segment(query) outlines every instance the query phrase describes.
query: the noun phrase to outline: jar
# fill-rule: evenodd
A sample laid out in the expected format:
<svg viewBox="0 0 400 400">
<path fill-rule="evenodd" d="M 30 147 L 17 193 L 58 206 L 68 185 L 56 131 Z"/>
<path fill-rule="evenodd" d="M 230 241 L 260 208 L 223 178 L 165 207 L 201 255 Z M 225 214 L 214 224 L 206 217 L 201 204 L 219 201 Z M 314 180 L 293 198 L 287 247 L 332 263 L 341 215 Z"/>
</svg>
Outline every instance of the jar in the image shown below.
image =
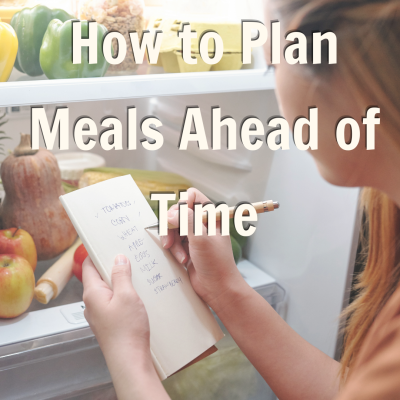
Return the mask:
<svg viewBox="0 0 400 400">
<path fill-rule="evenodd" d="M 108 31 L 116 31 L 122 34 L 125 38 L 127 49 L 126 56 L 123 62 L 117 65 L 110 65 L 108 70 L 112 74 L 128 74 L 134 72 L 137 67 L 133 57 L 132 48 L 130 44 L 129 32 L 137 31 L 140 39 L 144 28 L 144 5 L 143 0 L 80 0 L 79 7 L 79 18 L 82 20 L 93 20 L 105 26 Z M 117 40 L 113 40 L 113 45 L 114 55 L 118 50 Z"/>
<path fill-rule="evenodd" d="M 78 187 L 79 180 L 83 174 L 85 169 L 92 168 L 98 168 L 106 166 L 106 162 L 104 158 L 96 154 L 88 152 L 84 152 L 64 152 L 56 153 L 55 156 L 57 160 L 61 175 L 61 180 L 71 185 Z"/>
</svg>

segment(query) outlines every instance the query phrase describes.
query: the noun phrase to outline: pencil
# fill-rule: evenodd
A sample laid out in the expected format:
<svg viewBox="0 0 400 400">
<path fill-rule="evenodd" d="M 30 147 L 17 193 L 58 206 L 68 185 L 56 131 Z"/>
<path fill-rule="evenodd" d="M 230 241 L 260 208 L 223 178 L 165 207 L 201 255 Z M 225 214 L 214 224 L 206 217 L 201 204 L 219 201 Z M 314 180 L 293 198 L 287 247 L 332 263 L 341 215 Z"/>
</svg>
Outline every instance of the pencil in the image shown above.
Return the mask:
<svg viewBox="0 0 400 400">
<path fill-rule="evenodd" d="M 273 211 L 280 207 L 279 202 L 270 200 L 267 201 L 252 203 L 251 204 L 255 209 L 258 214 Z M 236 206 L 234 206 L 229 208 L 229 218 L 232 219 L 236 210 Z M 146 227 L 145 229 L 158 229 L 160 223 L 156 223 Z M 207 222 L 208 214 L 205 210 L 202 215 L 203 223 Z M 219 221 L 221 218 L 221 213 L 217 211 L 216 216 L 216 221 Z M 177 229 L 178 227 L 168 223 L 168 229 Z M 245 211 L 242 215 L 249 215 L 249 213 Z"/>
</svg>

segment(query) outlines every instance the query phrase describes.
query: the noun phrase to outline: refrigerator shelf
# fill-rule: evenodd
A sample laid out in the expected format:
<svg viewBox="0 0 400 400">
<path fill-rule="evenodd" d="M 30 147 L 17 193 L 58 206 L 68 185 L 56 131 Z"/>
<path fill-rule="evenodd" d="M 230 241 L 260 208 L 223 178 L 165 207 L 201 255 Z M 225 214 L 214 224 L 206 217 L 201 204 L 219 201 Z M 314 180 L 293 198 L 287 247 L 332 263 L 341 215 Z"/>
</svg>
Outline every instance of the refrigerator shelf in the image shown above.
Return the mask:
<svg viewBox="0 0 400 400">
<path fill-rule="evenodd" d="M 121 76 L 106 76 L 102 78 L 89 78 L 54 80 L 49 80 L 44 76 L 32 78 L 20 73 L 14 69 L 9 81 L 0 84 L 0 107 L 41 105 L 54 103 L 59 104 L 93 101 L 165 96 L 187 95 L 250 91 L 271 90 L 275 88 L 274 72 L 267 68 L 263 51 L 260 47 L 253 50 L 253 59 L 252 64 L 245 66 L 240 70 L 190 73 L 164 73 L 161 67 L 142 65 L 135 75 Z"/>
<path fill-rule="evenodd" d="M 216 93 L 250 91 L 274 89 L 274 76 L 272 72 L 265 69 L 192 73 L 136 75 L 116 77 L 88 78 L 61 80 L 35 80 L 0 83 L 0 107 L 39 105 L 55 103 L 63 103 L 150 97 Z"/>
</svg>

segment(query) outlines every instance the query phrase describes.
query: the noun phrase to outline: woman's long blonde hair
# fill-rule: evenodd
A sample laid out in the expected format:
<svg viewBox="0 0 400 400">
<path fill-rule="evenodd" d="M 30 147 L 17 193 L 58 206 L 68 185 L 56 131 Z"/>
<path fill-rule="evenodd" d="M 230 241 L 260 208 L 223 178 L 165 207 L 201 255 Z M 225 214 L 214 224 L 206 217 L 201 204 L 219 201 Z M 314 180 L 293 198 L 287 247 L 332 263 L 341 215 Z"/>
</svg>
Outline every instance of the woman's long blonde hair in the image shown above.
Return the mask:
<svg viewBox="0 0 400 400">
<path fill-rule="evenodd" d="M 289 12 L 292 18 L 289 27 L 306 33 L 311 44 L 311 33 L 316 30 L 334 32 L 338 39 L 338 58 L 334 73 L 338 75 L 354 93 L 360 107 L 360 115 L 365 115 L 367 106 L 380 106 L 381 134 L 385 134 L 400 151 L 400 63 L 400 0 L 285 0 L 281 2 L 277 1 L 273 4 L 282 5 L 281 16 Z M 367 334 L 377 315 L 398 286 L 400 279 L 400 211 L 396 204 L 385 194 L 374 188 L 364 188 L 362 196 L 362 205 L 366 213 L 366 225 L 363 230 L 369 234 L 363 250 L 367 253 L 365 267 L 356 280 L 357 297 L 343 313 L 345 324 L 341 374 L 343 379 L 351 373 L 352 367 Z M 330 66 L 326 64 L 317 66 L 308 65 L 315 77 L 329 79 Z"/>
</svg>

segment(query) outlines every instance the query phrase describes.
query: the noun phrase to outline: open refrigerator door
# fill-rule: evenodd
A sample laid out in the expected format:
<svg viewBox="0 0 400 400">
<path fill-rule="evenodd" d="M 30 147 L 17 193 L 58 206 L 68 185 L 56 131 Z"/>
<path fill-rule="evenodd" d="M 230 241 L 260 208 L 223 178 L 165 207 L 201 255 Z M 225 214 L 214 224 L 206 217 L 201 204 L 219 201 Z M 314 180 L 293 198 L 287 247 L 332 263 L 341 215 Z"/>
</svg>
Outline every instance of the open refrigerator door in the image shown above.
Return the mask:
<svg viewBox="0 0 400 400">
<path fill-rule="evenodd" d="M 193 105 L 200 107 L 205 127 L 211 126 L 212 109 L 217 105 L 221 107 L 222 116 L 232 116 L 238 123 L 251 114 L 266 123 L 271 116 L 280 114 L 274 91 L 274 74 L 266 65 L 262 48 L 255 48 L 252 54 L 252 63 L 235 70 L 181 73 L 177 71 L 168 74 L 163 66 L 145 63 L 126 74 L 110 74 L 97 78 L 47 79 L 45 75 L 31 77 L 14 68 L 9 81 L 0 84 L 0 105 L 7 113 L 7 132 L 30 132 L 30 106 L 43 106 L 50 122 L 57 107 L 68 107 L 70 128 L 81 115 L 90 115 L 100 130 L 104 115 L 115 115 L 127 130 L 126 109 L 134 106 L 138 111 L 137 120 L 141 121 L 148 115 L 157 116 L 163 123 L 164 146 L 157 151 L 114 152 L 95 147 L 80 164 L 68 169 L 68 156 L 77 159 L 73 154 L 82 153 L 75 144 L 71 130 L 69 151 L 52 150 L 59 160 L 60 168 L 70 172 L 62 178 L 69 184 L 76 185 L 84 169 L 90 167 L 108 167 L 170 172 L 179 175 L 214 201 L 223 201 L 232 206 L 241 201 L 276 199 L 282 204 L 280 212 L 259 217 L 256 234 L 243 245 L 242 254 L 236 265 L 247 283 L 265 298 L 299 334 L 331 357 L 337 350 L 338 316 L 346 301 L 355 255 L 359 226 L 357 189 L 339 189 L 322 181 L 308 155 L 296 150 L 291 142 L 291 152 L 263 150 L 250 152 L 239 146 L 234 150 L 227 150 L 227 136 L 223 133 L 221 151 L 199 150 L 193 143 L 184 152 L 177 149 L 186 107 Z M 83 288 L 79 280 L 72 277 L 57 298 L 44 305 L 34 300 L 27 312 L 14 319 L 0 319 L 0 385 L 4 399 L 115 399 L 115 394 L 106 363 L 95 338 L 84 317 Z M 250 399 L 276 399 L 275 395 L 236 345 L 226 329 L 221 325 L 226 336 L 218 345 L 218 352 L 168 379 L 164 384 L 172 399 Z M 145 2 L 143 18 L 154 23 L 161 18 L 179 20 L 188 15 L 195 21 L 207 16 L 208 21 L 215 22 L 223 14 L 227 22 L 245 18 L 262 19 L 263 1 L 234 2 L 228 1 L 186 2 L 153 0 Z M 39 262 L 35 272 L 37 281 L 57 259 Z M 7 143 L 7 148 L 17 147 L 18 135 L 12 135 L 12 141 Z M 79 15 L 79 5 L 77 1 L 70 8 Z M 213 140 L 206 128 L 208 143 Z"/>
</svg>

